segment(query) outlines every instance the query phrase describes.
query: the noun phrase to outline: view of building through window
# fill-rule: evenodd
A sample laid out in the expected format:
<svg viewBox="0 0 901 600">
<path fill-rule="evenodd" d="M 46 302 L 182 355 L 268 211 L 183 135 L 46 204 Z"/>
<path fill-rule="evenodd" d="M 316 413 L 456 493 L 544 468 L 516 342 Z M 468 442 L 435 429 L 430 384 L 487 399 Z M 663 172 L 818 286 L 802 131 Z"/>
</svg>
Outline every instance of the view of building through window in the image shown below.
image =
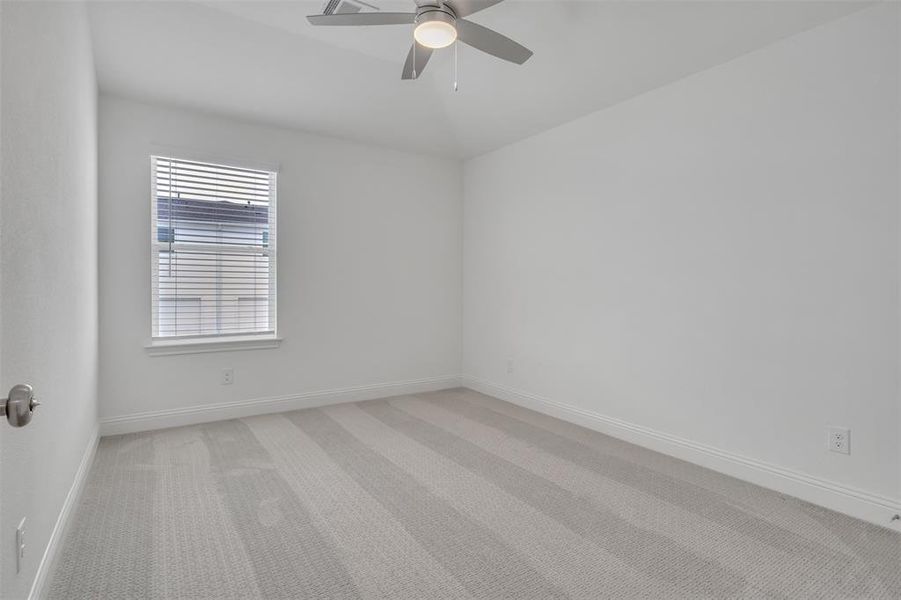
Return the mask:
<svg viewBox="0 0 901 600">
<path fill-rule="evenodd" d="M 152 242 L 153 260 L 153 337 L 213 336 L 275 333 L 275 173 L 207 163 L 154 156 L 153 162 Z"/>
</svg>

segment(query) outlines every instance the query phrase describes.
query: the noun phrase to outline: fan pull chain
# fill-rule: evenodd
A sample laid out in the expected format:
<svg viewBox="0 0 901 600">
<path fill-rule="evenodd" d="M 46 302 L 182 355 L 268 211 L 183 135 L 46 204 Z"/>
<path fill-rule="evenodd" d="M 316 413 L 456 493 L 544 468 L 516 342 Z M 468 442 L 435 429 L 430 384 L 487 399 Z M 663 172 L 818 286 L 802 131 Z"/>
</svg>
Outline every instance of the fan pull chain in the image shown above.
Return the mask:
<svg viewBox="0 0 901 600">
<path fill-rule="evenodd" d="M 416 49 L 417 43 L 414 39 L 413 48 L 413 56 L 412 73 L 412 77 L 414 80 L 417 79 L 416 60 Z"/>
<path fill-rule="evenodd" d="M 453 88 L 456 93 L 458 90 L 458 52 L 457 50 L 458 46 L 458 42 L 456 39 L 454 42 L 454 83 Z"/>
</svg>

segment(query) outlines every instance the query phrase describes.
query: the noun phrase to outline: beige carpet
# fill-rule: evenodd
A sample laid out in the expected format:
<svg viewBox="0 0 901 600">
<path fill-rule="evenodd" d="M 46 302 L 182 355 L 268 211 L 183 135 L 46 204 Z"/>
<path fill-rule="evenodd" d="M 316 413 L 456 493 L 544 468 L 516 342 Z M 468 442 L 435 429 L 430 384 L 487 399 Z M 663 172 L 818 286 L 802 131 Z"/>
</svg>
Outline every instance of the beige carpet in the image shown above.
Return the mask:
<svg viewBox="0 0 901 600">
<path fill-rule="evenodd" d="M 137 434 L 103 438 L 50 590 L 54 598 L 411 598 L 901 598 L 901 535 L 888 531 L 468 390 L 452 390 Z"/>
</svg>

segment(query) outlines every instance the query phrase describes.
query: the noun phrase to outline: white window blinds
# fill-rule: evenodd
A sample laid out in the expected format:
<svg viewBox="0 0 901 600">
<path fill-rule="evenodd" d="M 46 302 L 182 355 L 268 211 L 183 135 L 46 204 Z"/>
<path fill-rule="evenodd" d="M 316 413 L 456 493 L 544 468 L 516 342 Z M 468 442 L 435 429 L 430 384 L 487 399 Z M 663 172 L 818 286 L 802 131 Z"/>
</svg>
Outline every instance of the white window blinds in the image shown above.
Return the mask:
<svg viewBox="0 0 901 600">
<path fill-rule="evenodd" d="M 197 338 L 275 334 L 276 314 L 276 222 L 275 217 L 276 173 L 230 166 L 158 156 L 152 156 L 151 244 L 152 248 L 152 332 L 153 338 Z"/>
</svg>

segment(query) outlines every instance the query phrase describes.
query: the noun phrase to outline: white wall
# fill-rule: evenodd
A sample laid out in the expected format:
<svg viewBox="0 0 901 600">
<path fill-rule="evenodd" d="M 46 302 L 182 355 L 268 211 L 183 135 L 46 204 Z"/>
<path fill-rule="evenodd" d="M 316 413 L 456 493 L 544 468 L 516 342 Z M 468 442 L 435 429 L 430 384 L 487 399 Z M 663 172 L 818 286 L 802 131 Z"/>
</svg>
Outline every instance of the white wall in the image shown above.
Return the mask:
<svg viewBox="0 0 901 600">
<path fill-rule="evenodd" d="M 899 85 L 898 4 L 867 9 L 613 107 L 467 162 L 464 168 L 464 373 L 478 381 L 530 394 L 882 496 L 900 499 L 899 428 Z M 852 428 L 852 455 L 846 456 L 825 451 L 825 426 L 842 425 Z"/>
<path fill-rule="evenodd" d="M 0 145 L 0 263 L 2 328 L 0 332 L 0 396 L 17 382 L 32 383 L 42 404 L 30 425 L 17 430 L 0 421 L 0 598 L 22 598 L 27 595 L 82 458 L 96 436 L 98 351 L 96 140 L 96 87 L 87 22 L 80 3 L 4 2 L 0 4 L 0 38 L 2 42 Z M 26 553 L 23 571 L 16 575 L 15 527 L 26 516 Z"/>
<path fill-rule="evenodd" d="M 419 156 L 290 131 L 102 96 L 100 104 L 100 224 L 101 414 L 103 418 L 352 387 L 458 375 L 460 369 L 461 303 L 461 172 L 459 162 Z M 150 335 L 150 154 L 162 145 L 224 160 L 278 165 L 278 329 L 285 341 L 276 349 L 170 356 L 148 356 L 144 346 Z M 231 386 L 219 385 L 220 373 L 224 367 L 234 367 L 235 381 Z"/>
</svg>

